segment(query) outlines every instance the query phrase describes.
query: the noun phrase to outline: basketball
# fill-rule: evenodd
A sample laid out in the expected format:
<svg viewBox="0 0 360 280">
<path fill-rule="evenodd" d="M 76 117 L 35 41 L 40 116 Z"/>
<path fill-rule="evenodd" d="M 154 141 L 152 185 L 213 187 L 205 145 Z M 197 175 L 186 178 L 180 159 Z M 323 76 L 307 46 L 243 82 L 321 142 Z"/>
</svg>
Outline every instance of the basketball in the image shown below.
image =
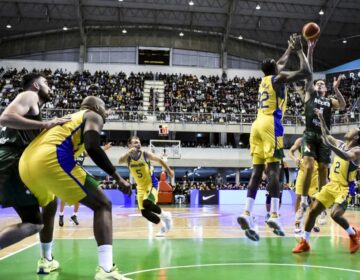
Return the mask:
<svg viewBox="0 0 360 280">
<path fill-rule="evenodd" d="M 305 39 L 309 41 L 314 41 L 319 37 L 320 33 L 320 28 L 317 24 L 313 22 L 308 22 L 310 23 L 305 24 L 302 30 L 302 34 Z"/>
</svg>

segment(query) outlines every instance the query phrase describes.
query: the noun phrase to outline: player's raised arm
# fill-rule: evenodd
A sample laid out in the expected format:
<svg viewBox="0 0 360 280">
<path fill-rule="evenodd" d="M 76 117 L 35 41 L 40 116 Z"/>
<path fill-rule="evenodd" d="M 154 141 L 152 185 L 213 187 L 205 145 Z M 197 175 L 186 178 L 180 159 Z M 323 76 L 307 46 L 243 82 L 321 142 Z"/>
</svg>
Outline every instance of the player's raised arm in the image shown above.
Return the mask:
<svg viewBox="0 0 360 280">
<path fill-rule="evenodd" d="M 311 70 L 311 74 L 305 81 L 305 88 L 304 86 L 305 94 L 305 103 L 309 98 L 310 100 L 310 95 L 314 93 L 315 92 L 313 74 L 313 55 L 317 40 L 314 41 L 308 40 L 307 43 L 308 44 L 307 55 L 308 62 Z"/>
<path fill-rule="evenodd" d="M 322 135 L 323 142 L 331 148 L 331 146 L 333 146 L 337 147 L 341 141 L 337 139 L 330 135 L 330 132 L 327 127 L 322 113 L 319 109 L 315 109 L 315 112 L 318 117 L 320 121 L 320 123 Z"/>
<path fill-rule="evenodd" d="M 33 107 L 37 106 L 38 100 L 38 93 L 31 91 L 25 91 L 17 96 L 5 109 L 0 118 L 0 125 L 11 128 L 24 130 L 41 129 L 45 129 L 50 128 L 54 126 L 62 124 L 69 121 L 69 119 L 63 118 L 56 118 L 52 120 L 48 121 L 43 121 L 33 120 L 23 117 L 28 114 Z"/>
<path fill-rule="evenodd" d="M 285 71 L 279 72 L 274 81 L 275 84 L 280 84 L 292 82 L 302 80 L 308 78 L 311 74 L 311 70 L 308 62 L 302 49 L 301 37 L 298 35 L 292 35 L 290 39 L 292 45 L 295 52 L 299 58 L 300 62 L 300 68 L 296 71 Z"/>
<path fill-rule="evenodd" d="M 290 149 L 289 148 L 288 155 L 297 165 L 298 166 L 300 165 L 300 161 L 301 159 L 295 155 L 295 152 L 301 147 L 301 143 L 302 139 L 301 137 L 297 139 L 296 140 Z"/>
<path fill-rule="evenodd" d="M 138 150 L 135 148 L 131 148 L 119 158 L 118 163 L 126 163 L 128 159 L 131 155 L 132 154 L 136 152 Z"/>
<path fill-rule="evenodd" d="M 291 53 L 293 50 L 293 45 L 289 38 L 288 43 L 288 47 L 284 53 L 279 59 L 276 63 L 277 65 L 278 72 L 282 72 L 285 67 L 287 63 Z"/>
<path fill-rule="evenodd" d="M 339 75 L 338 78 L 334 77 L 333 86 L 334 91 L 337 99 L 331 98 L 332 106 L 336 109 L 344 110 L 346 107 L 346 102 L 342 94 L 339 89 L 339 87 L 342 77 L 342 75 Z"/>
<path fill-rule="evenodd" d="M 166 171 L 169 175 L 170 177 L 174 177 L 174 171 L 168 166 L 166 162 L 159 157 L 154 154 L 150 152 L 146 152 L 146 156 L 147 156 L 149 160 L 154 161 L 160 164 Z"/>
</svg>

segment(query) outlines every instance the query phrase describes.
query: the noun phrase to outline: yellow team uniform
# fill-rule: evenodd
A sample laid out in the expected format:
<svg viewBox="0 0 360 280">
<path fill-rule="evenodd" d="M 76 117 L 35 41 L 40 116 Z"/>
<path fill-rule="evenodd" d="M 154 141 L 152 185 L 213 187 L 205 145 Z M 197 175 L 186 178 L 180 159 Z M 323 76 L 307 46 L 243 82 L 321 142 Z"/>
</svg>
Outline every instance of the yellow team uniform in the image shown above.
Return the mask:
<svg viewBox="0 0 360 280">
<path fill-rule="evenodd" d="M 355 183 L 357 170 L 358 166 L 354 162 L 345 160 L 337 156 L 336 156 L 331 166 L 330 175 L 330 182 L 323 187 L 321 191 L 314 196 L 318 201 L 322 203 L 324 207 L 329 208 L 335 203 L 341 205 L 346 204 L 349 197 L 349 187 Z M 344 149 L 344 143 L 339 147 Z"/>
<path fill-rule="evenodd" d="M 152 200 L 151 201 L 156 204 L 158 199 L 158 182 L 156 178 L 153 173 L 153 169 L 149 161 L 146 157 L 146 153 L 142 150 L 138 159 L 134 159 L 131 157 L 128 158 L 128 167 L 132 176 L 133 176 L 137 185 L 137 196 L 138 206 L 140 210 L 144 209 L 143 205 L 143 201 L 146 199 Z"/>
<path fill-rule="evenodd" d="M 95 179 L 88 175 L 84 169 L 75 162 L 75 158 L 85 150 L 82 137 L 84 124 L 83 118 L 87 110 L 83 110 L 70 115 L 72 120 L 60 126 L 56 126 L 48 130 L 45 130 L 35 138 L 25 150 L 21 157 L 19 164 L 19 172 L 22 180 L 29 189 L 35 196 L 41 206 L 45 206 L 53 200 L 56 195 L 63 201 L 71 205 L 83 199 L 87 194 L 90 187 L 97 187 L 99 183 Z"/>
<path fill-rule="evenodd" d="M 310 185 L 309 189 L 308 194 L 311 198 L 319 191 L 318 170 L 318 165 L 317 161 L 314 161 L 314 168 L 312 173 Z M 304 179 L 304 166 L 303 159 L 301 159 L 300 164 L 299 170 L 296 178 L 295 191 L 296 195 L 302 195 L 302 191 Z"/>
<path fill-rule="evenodd" d="M 263 76 L 259 89 L 258 100 L 258 108 L 257 117 L 251 128 L 250 139 L 250 148 L 253 164 L 262 164 L 280 161 L 283 156 L 283 127 L 281 123 L 283 115 L 286 109 L 287 97 L 287 93 L 283 84 L 276 92 L 273 86 L 275 76 Z"/>
</svg>

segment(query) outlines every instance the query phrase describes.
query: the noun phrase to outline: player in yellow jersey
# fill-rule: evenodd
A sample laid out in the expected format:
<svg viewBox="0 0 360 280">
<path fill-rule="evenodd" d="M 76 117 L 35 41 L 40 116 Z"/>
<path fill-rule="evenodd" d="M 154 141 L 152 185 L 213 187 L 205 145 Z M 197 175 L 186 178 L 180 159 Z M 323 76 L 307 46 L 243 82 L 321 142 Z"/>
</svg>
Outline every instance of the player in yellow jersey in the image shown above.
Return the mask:
<svg viewBox="0 0 360 280">
<path fill-rule="evenodd" d="M 121 189 L 127 193 L 131 192 L 130 185 L 119 175 L 101 147 L 100 140 L 100 133 L 106 118 L 105 103 L 100 99 L 93 96 L 84 98 L 79 112 L 70 115 L 71 121 L 43 132 L 37 136 L 25 150 L 20 159 L 19 168 L 21 179 L 34 195 L 41 206 L 45 206 L 57 197 L 70 205 L 79 202 L 93 210 L 94 214 L 93 230 L 98 245 L 99 263 L 95 276 L 95 280 L 110 279 L 128 279 L 121 275 L 113 264 L 112 251 L 112 208 L 109 200 L 99 186 L 100 182 L 96 180 L 75 162 L 75 157 L 85 151 L 98 166 L 115 179 Z M 40 271 L 40 273 L 47 273 L 47 271 Z"/>
<path fill-rule="evenodd" d="M 157 205 L 158 193 L 158 181 L 154 174 L 150 161 L 156 162 L 162 165 L 162 166 L 170 177 L 174 177 L 174 173 L 163 159 L 150 152 L 141 150 L 141 142 L 139 138 L 135 136 L 128 138 L 128 152 L 121 156 L 118 163 L 127 163 L 130 172 L 136 182 L 138 206 L 141 211 L 143 217 L 155 224 L 163 223 L 160 232 L 156 235 L 159 237 L 163 236 L 172 228 L 172 222 L 171 213 L 164 211 Z"/>
<path fill-rule="evenodd" d="M 292 146 L 289 150 L 288 155 L 297 165 L 299 169 L 296 179 L 295 190 L 296 195 L 295 210 L 295 214 L 297 213 L 300 206 L 300 202 L 302 193 L 302 189 L 304 178 L 304 165 L 301 153 L 302 137 L 296 139 L 296 140 Z M 318 168 L 317 163 L 315 160 L 314 169 L 312 176 L 310 186 L 308 193 L 308 196 L 312 199 L 319 190 L 318 173 Z M 294 233 L 301 233 L 301 220 L 296 217 L 295 220 L 295 228 Z M 298 156 L 294 153 L 298 150 Z M 317 229 L 313 231 L 318 231 L 319 229 L 317 226 Z"/>
<path fill-rule="evenodd" d="M 279 163 L 283 157 L 283 129 L 281 121 L 286 108 L 287 96 L 285 85 L 287 83 L 305 79 L 311 74 L 309 65 L 302 49 L 301 37 L 293 33 L 289 40 L 289 46 L 281 59 L 277 62 L 273 59 L 265 59 L 262 63 L 262 70 L 265 76 L 262 79 L 259 88 L 257 117 L 255 121 L 252 125 L 250 136 L 250 147 L 253 166 L 253 170 L 248 187 L 247 196 L 244 213 L 238 218 L 238 222 L 248 238 L 254 241 L 258 241 L 259 237 L 253 221 L 252 212 L 257 190 L 262 178 L 262 174 L 266 163 L 268 167 L 269 191 L 271 199 L 271 215 L 267 222 L 268 226 L 273 229 L 273 232 L 278 235 L 283 236 L 284 232 L 278 218 L 279 202 Z M 299 58 L 300 62 L 300 68 L 296 71 L 283 71 L 291 52 L 295 52 Z"/>
<path fill-rule="evenodd" d="M 312 205 L 310 212 L 305 223 L 305 229 L 303 237 L 292 252 L 295 253 L 302 253 L 310 250 L 309 242 L 311 229 L 313 228 L 316 217 L 327 208 L 332 206 L 331 215 L 332 219 L 344 229 L 348 233 L 350 241 L 349 247 L 350 253 L 354 253 L 360 248 L 360 231 L 350 226 L 348 222 L 343 216 L 346 210 L 350 193 L 354 191 L 354 183 L 360 162 L 360 128 L 355 128 L 351 129 L 344 135 L 345 142 L 340 141 L 327 134 L 326 129 L 326 123 L 320 109 L 314 109 L 320 121 L 321 125 L 322 137 L 325 145 L 329 146 L 332 151 L 336 154 L 330 169 L 330 182 L 323 187 L 320 192 L 315 195 L 315 201 Z"/>
</svg>

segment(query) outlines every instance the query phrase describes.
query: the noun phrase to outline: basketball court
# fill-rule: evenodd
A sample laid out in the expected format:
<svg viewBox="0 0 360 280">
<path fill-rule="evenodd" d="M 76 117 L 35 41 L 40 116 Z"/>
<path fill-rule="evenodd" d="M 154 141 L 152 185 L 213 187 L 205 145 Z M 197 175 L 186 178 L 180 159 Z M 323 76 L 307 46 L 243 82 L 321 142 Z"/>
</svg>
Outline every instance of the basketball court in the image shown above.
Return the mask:
<svg viewBox="0 0 360 280">
<path fill-rule="evenodd" d="M 229 205 L 225 206 L 206 206 L 197 208 L 181 207 L 163 207 L 173 213 L 174 221 L 174 229 L 164 238 L 155 237 L 158 228 L 145 221 L 135 208 L 114 207 L 114 260 L 122 272 L 127 276 L 134 279 L 240 279 L 359 279 L 358 254 L 352 255 L 348 253 L 348 238 L 340 227 L 336 225 L 329 219 L 327 225 L 321 227 L 320 233 L 313 233 L 311 240 L 312 251 L 304 254 L 292 254 L 291 250 L 296 243 L 293 231 L 292 209 L 290 205 L 285 205 L 281 210 L 281 218 L 286 229 L 287 236 L 283 238 L 273 235 L 264 223 L 265 212 L 262 205 L 256 206 L 256 222 L 259 226 L 261 238 L 259 242 L 253 242 L 245 238 L 236 221 L 236 217 L 241 211 L 243 205 Z M 20 279 L 27 280 L 40 279 L 49 280 L 92 279 L 97 262 L 96 247 L 92 232 L 92 213 L 84 207 L 80 208 L 79 216 L 80 226 L 75 226 L 68 221 L 72 208 L 65 207 L 65 224 L 63 228 L 56 226 L 53 253 L 61 265 L 61 271 L 45 276 L 36 274 L 36 265 L 39 255 L 39 245 L 36 237 L 32 237 L 1 251 L 0 269 L 1 279 Z M 353 223 L 359 219 L 359 211 L 349 210 L 346 215 Z M 6 209 L 6 223 L 13 223 L 17 218 L 12 211 Z"/>
</svg>

